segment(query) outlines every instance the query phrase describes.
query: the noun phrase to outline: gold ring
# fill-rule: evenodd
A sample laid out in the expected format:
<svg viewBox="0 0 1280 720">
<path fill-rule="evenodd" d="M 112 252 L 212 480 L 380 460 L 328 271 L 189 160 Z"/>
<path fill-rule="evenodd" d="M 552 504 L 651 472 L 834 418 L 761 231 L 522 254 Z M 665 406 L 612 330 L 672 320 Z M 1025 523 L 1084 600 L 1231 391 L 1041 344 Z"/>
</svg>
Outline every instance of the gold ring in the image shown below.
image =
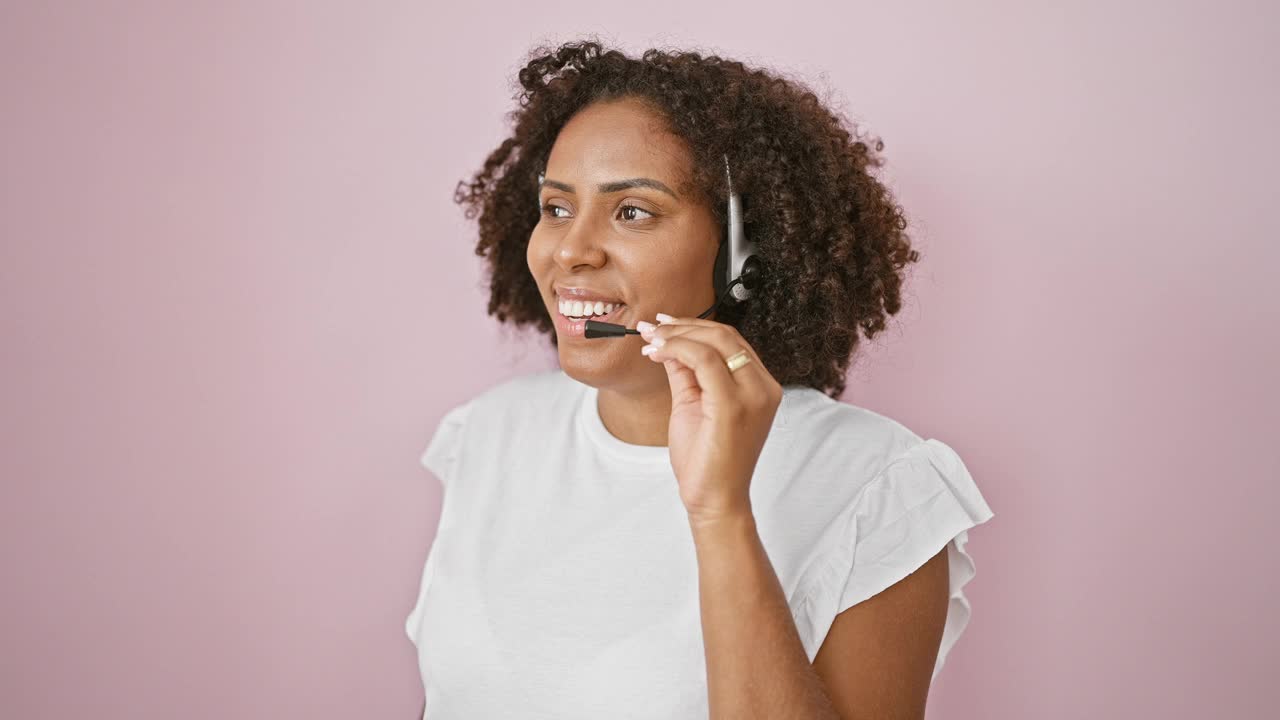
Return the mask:
<svg viewBox="0 0 1280 720">
<path fill-rule="evenodd" d="M 726 361 L 726 365 L 731 373 L 744 366 L 750 363 L 753 359 L 746 350 L 742 350 L 729 357 Z"/>
</svg>

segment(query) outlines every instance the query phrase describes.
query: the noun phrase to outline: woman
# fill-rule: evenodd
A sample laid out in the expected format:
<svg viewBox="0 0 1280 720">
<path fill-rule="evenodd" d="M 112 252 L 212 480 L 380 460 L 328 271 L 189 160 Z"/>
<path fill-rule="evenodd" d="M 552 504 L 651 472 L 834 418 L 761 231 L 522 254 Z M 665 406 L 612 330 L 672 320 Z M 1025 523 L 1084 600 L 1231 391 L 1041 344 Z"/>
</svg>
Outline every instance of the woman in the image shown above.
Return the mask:
<svg viewBox="0 0 1280 720">
<path fill-rule="evenodd" d="M 637 60 L 592 42 L 574 42 L 534 56 L 522 70 L 513 131 L 455 197 L 479 223 L 478 253 L 489 261 L 491 315 L 548 334 L 561 368 L 497 384 L 445 414 L 420 459 L 445 487 L 441 519 L 405 629 L 417 647 L 430 720 L 470 718 L 922 718 L 929 686 L 969 619 L 963 589 L 976 570 L 964 548 L 968 529 L 994 516 L 955 451 L 884 416 L 837 400 L 859 336 L 873 337 L 899 309 L 903 269 L 914 260 L 901 210 L 869 170 L 883 161 L 804 86 L 717 56 L 649 51 Z M 744 205 L 744 229 L 763 262 L 748 301 L 716 305 L 730 183 Z M 586 317 L 640 329 L 641 336 L 586 337 Z"/>
</svg>

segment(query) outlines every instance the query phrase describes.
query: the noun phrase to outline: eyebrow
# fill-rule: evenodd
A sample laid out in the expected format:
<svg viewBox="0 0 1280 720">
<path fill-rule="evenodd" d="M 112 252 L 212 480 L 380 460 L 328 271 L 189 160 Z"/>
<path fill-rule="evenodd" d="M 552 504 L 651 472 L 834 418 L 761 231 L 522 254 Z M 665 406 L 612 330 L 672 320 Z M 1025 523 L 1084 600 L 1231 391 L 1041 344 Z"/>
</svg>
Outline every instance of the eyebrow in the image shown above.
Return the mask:
<svg viewBox="0 0 1280 720">
<path fill-rule="evenodd" d="M 658 180 L 640 177 L 604 183 L 597 185 L 597 191 L 601 193 L 612 193 L 633 188 L 650 188 L 664 192 L 678 199 L 677 194 L 666 185 Z M 575 193 L 574 186 L 544 177 L 542 185 L 570 193 Z"/>
</svg>

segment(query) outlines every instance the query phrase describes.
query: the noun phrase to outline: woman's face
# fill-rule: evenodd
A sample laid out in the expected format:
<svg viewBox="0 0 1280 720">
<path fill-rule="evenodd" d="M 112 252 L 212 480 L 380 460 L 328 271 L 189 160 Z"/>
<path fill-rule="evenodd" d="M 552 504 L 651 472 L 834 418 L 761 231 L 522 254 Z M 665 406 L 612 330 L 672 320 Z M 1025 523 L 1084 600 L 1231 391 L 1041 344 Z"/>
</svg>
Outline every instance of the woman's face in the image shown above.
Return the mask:
<svg viewBox="0 0 1280 720">
<path fill-rule="evenodd" d="M 637 335 L 586 339 L 583 335 L 584 320 L 573 321 L 561 312 L 560 300 L 572 299 L 574 288 L 606 303 L 623 304 L 601 320 L 633 327 L 639 319 L 653 322 L 658 311 L 677 316 L 697 316 L 715 302 L 711 275 L 721 235 L 713 214 L 690 188 L 691 157 L 683 141 L 665 129 L 663 118 L 636 99 L 626 99 L 593 103 L 575 114 L 559 133 L 551 151 L 539 195 L 543 211 L 528 243 L 527 262 L 555 323 L 561 368 L 570 376 L 597 387 L 651 384 L 665 379 L 664 369 L 638 352 L 644 341 Z M 587 312 L 569 307 L 566 313 Z"/>
</svg>

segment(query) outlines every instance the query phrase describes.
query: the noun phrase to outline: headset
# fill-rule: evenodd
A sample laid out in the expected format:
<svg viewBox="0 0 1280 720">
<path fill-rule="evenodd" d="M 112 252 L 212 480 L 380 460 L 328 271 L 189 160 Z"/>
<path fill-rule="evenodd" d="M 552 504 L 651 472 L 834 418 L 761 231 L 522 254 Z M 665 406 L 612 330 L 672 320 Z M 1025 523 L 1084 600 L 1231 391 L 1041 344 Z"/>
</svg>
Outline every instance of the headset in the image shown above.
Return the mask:
<svg viewBox="0 0 1280 720">
<path fill-rule="evenodd" d="M 743 213 L 741 196 L 733 189 L 728 157 L 724 155 L 725 173 L 728 192 L 726 237 L 721 241 L 713 269 L 713 289 L 717 299 L 713 305 L 696 317 L 705 318 L 721 306 L 738 306 L 752 298 L 760 286 L 764 275 L 764 266 L 759 254 L 757 244 L 748 240 L 743 229 Z M 584 336 L 588 338 L 621 337 L 631 334 L 640 335 L 639 331 L 620 324 L 610 323 L 587 319 L 585 323 Z"/>
</svg>

